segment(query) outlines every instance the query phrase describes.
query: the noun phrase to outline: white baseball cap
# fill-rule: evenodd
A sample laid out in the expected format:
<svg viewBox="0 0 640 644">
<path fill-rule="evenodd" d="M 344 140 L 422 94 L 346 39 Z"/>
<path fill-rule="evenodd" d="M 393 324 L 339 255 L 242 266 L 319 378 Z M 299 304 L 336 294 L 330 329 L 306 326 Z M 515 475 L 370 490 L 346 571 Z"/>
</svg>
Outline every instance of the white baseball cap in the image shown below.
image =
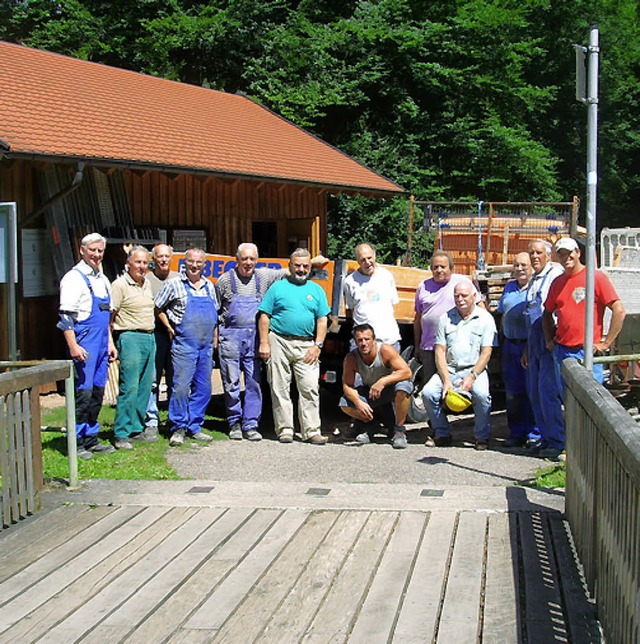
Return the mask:
<svg viewBox="0 0 640 644">
<path fill-rule="evenodd" d="M 579 249 L 577 242 L 573 238 L 565 237 L 560 239 L 556 242 L 555 247 L 556 252 L 561 250 L 565 250 L 571 252 Z"/>
</svg>

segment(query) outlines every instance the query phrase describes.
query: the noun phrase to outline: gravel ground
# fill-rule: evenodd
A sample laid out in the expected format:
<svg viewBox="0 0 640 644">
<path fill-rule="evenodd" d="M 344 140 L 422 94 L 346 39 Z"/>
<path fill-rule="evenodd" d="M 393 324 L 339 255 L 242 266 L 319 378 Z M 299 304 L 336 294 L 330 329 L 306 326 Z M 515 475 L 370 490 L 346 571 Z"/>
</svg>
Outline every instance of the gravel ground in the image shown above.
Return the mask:
<svg viewBox="0 0 640 644">
<path fill-rule="evenodd" d="M 373 444 L 361 446 L 344 438 L 343 433 L 348 425 L 333 399 L 326 397 L 322 401 L 323 433 L 331 438 L 326 446 L 307 445 L 298 440 L 291 444 L 281 444 L 277 442 L 270 420 L 270 411 L 266 410 L 262 430 L 265 439 L 257 443 L 246 441 L 216 441 L 205 446 L 188 441 L 188 448 L 168 450 L 168 460 L 182 478 L 198 480 L 256 482 L 374 483 L 423 484 L 433 486 L 466 485 L 503 486 L 530 479 L 536 471 L 549 463 L 527 456 L 524 450 L 503 450 L 500 445 L 509 434 L 504 410 L 492 413 L 492 438 L 489 451 L 477 452 L 473 449 L 472 415 L 452 418 L 454 445 L 448 448 L 428 448 L 424 446 L 427 434 L 425 424 L 408 425 L 408 449 L 394 450 L 382 435 Z M 48 407 L 64 405 L 64 397 L 52 394 L 41 397 L 42 406 Z M 222 397 L 214 396 L 213 407 L 216 415 L 224 415 Z"/>
<path fill-rule="evenodd" d="M 504 486 L 528 479 L 546 462 L 528 456 L 521 450 L 504 450 L 499 446 L 508 435 L 504 412 L 493 413 L 493 437 L 488 451 L 478 452 L 472 448 L 472 417 L 457 418 L 453 423 L 454 446 L 447 448 L 428 448 L 423 445 L 427 435 L 425 425 L 412 425 L 408 435 L 409 447 L 403 450 L 394 450 L 382 435 L 369 445 L 359 445 L 352 441 L 345 440 L 335 425 L 344 426 L 341 418 L 328 418 L 322 431 L 332 439 L 326 446 L 315 446 L 296 441 L 291 444 L 278 444 L 272 429 L 263 430 L 265 438 L 261 442 L 237 441 L 216 441 L 204 447 L 189 441 L 190 448 L 170 450 L 168 459 L 179 475 L 186 478 L 202 480 L 272 482 L 283 481 L 364 483 L 414 483 L 443 486 L 452 485 L 487 485 Z"/>
</svg>

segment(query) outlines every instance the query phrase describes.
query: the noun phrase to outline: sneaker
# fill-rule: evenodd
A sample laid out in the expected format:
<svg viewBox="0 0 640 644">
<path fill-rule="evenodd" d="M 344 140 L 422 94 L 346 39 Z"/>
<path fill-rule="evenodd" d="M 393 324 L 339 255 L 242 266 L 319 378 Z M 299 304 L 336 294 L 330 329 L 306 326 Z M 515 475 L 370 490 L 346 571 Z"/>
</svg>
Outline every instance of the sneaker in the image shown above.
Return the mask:
<svg viewBox="0 0 640 644">
<path fill-rule="evenodd" d="M 135 434 L 131 435 L 127 440 L 130 442 L 154 442 L 158 440 L 157 426 L 153 427 L 148 427 L 142 432 Z M 148 430 L 155 430 L 155 434 L 154 432 Z"/>
<path fill-rule="evenodd" d="M 89 451 L 83 446 L 78 446 L 77 449 L 77 456 L 79 459 L 86 460 L 90 460 L 93 458 L 93 454 Z"/>
<path fill-rule="evenodd" d="M 542 448 L 542 444 L 541 440 L 528 440 L 525 446 L 528 455 L 533 456 L 537 456 L 540 452 Z"/>
<path fill-rule="evenodd" d="M 541 458 L 550 460 L 555 461 L 559 460 L 560 455 L 562 454 L 563 450 L 556 448 L 547 447 L 539 451 L 538 456 Z"/>
<path fill-rule="evenodd" d="M 320 434 L 314 434 L 308 438 L 306 442 L 313 445 L 324 445 L 328 442 L 328 438 L 327 437 Z"/>
<path fill-rule="evenodd" d="M 293 443 L 294 438 L 292 434 L 287 433 L 283 433 L 279 435 L 278 440 L 280 443 L 284 443 L 288 444 L 289 443 Z"/>
<path fill-rule="evenodd" d="M 111 445 L 98 442 L 93 445 L 86 447 L 87 450 L 95 454 L 104 454 L 115 453 L 115 448 Z"/>
<path fill-rule="evenodd" d="M 129 440 L 125 439 L 117 439 L 114 444 L 116 449 L 119 450 L 132 450 L 133 446 Z"/>
<path fill-rule="evenodd" d="M 510 437 L 503 442 L 503 447 L 509 449 L 514 448 L 518 448 L 526 446 L 528 441 L 525 437 Z"/>
<path fill-rule="evenodd" d="M 159 432 L 157 425 L 150 425 L 145 427 L 145 429 L 143 433 L 145 442 L 156 442 L 159 438 L 158 432 Z"/>
<path fill-rule="evenodd" d="M 185 435 L 184 430 L 180 429 L 176 429 L 171 435 L 169 442 L 169 446 L 179 446 L 184 444 L 185 440 Z"/>
<path fill-rule="evenodd" d="M 240 425 L 236 423 L 236 424 L 232 425 L 229 432 L 228 436 L 230 440 L 242 440 L 243 436 L 243 433 Z"/>
<path fill-rule="evenodd" d="M 395 449 L 402 449 L 406 448 L 408 444 L 407 442 L 406 435 L 405 431 L 395 431 L 392 441 L 392 447 Z"/>
<path fill-rule="evenodd" d="M 191 438 L 194 440 L 201 442 L 210 442 L 214 439 L 211 436 L 200 431 L 196 433 L 192 434 Z"/>
<path fill-rule="evenodd" d="M 364 432 L 359 434 L 355 437 L 355 441 L 360 444 L 369 444 L 371 443 L 371 439 L 368 433 Z"/>
<path fill-rule="evenodd" d="M 262 440 L 262 435 L 256 430 L 248 430 L 245 434 L 245 436 L 247 440 L 256 442 Z"/>
<path fill-rule="evenodd" d="M 488 441 L 483 439 L 479 439 L 475 441 L 474 448 L 477 451 L 484 451 L 488 449 Z"/>
<path fill-rule="evenodd" d="M 433 436 L 428 436 L 424 444 L 426 447 L 430 447 L 431 448 L 436 447 L 436 444 Z"/>
<path fill-rule="evenodd" d="M 439 436 L 441 437 L 436 437 L 432 440 L 434 440 L 434 445 L 437 447 L 447 447 L 452 445 L 452 437 L 450 436 Z"/>
</svg>

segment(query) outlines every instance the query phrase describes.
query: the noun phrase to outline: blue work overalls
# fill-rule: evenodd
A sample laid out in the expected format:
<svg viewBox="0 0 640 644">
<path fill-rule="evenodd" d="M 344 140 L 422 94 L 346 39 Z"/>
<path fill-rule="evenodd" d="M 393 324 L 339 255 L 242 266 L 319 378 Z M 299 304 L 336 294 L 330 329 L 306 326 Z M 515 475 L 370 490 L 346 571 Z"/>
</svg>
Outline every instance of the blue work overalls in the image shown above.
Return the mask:
<svg viewBox="0 0 640 644">
<path fill-rule="evenodd" d="M 108 352 L 110 309 L 110 295 L 100 298 L 96 296 L 87 275 L 78 271 L 84 280 L 91 295 L 92 301 L 91 313 L 87 319 L 75 323 L 74 330 L 77 341 L 89 355 L 85 361 L 74 360 L 76 396 L 76 433 L 79 446 L 89 447 L 97 443 L 97 438 L 100 428 L 98 417 L 101 407 L 108 375 Z"/>
<path fill-rule="evenodd" d="M 223 325 L 219 328 L 219 354 L 221 375 L 225 393 L 225 402 L 229 426 L 240 424 L 243 431 L 257 430 L 262 408 L 262 397 L 260 384 L 261 374 L 261 362 L 257 357 L 256 347 L 257 343 L 256 318 L 259 305 L 262 299 L 260 292 L 260 283 L 258 275 L 254 272 L 256 292 L 254 295 L 238 295 L 235 270 L 230 271 L 230 284 L 234 296 L 232 300 Z M 241 399 L 240 373 L 244 373 L 245 389 L 244 406 Z"/>
<path fill-rule="evenodd" d="M 211 377 L 213 362 L 213 343 L 214 331 L 217 321 L 217 305 L 210 289 L 210 285 L 206 279 L 203 287 L 207 294 L 202 296 L 196 296 L 194 287 L 187 281 L 185 287 L 187 298 L 183 320 L 175 326 L 176 335 L 172 344 L 171 353 L 174 370 L 173 390 L 169 403 L 169 419 L 172 425 L 172 431 L 183 430 L 191 436 L 201 431 L 206 409 L 211 397 Z"/>
<path fill-rule="evenodd" d="M 529 397 L 533 410 L 536 423 L 540 431 L 543 446 L 556 449 L 565 449 L 565 427 L 562 409 L 562 398 L 554 353 L 547 349 L 542 324 L 543 304 L 541 294 L 542 284 L 536 296 L 530 299 L 528 295 L 525 311 L 529 329 L 527 347 L 528 355 L 527 382 Z M 543 278 L 543 284 L 548 278 L 549 272 Z"/>
</svg>

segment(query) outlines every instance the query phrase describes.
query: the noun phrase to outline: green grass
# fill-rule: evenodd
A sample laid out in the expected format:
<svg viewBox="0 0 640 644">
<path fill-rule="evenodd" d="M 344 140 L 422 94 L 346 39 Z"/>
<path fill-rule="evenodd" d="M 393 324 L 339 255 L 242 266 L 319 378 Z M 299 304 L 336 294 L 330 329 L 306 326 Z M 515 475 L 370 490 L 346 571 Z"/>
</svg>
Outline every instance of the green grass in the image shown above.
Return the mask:
<svg viewBox="0 0 640 644">
<path fill-rule="evenodd" d="M 157 442 L 135 444 L 134 449 L 117 451 L 111 454 L 99 455 L 88 461 L 78 459 L 78 471 L 80 479 L 100 478 L 122 480 L 176 480 L 180 478 L 164 457 L 169 449 L 195 449 L 191 443 L 179 448 L 169 448 L 167 436 L 161 436 Z M 66 426 L 66 411 L 64 407 L 42 410 L 42 425 L 48 428 L 42 432 L 43 466 L 45 479 L 67 479 L 69 475 L 66 432 L 56 429 Z M 103 406 L 99 418 L 102 428 L 99 439 L 113 443 L 113 424 L 116 410 L 107 406 Z M 227 440 L 226 434 L 218 430 L 224 425 L 223 420 L 212 416 L 206 416 L 205 429 L 216 440 Z M 160 411 L 161 423 L 166 421 L 166 412 Z"/>
<path fill-rule="evenodd" d="M 564 488 L 566 483 L 566 465 L 564 462 L 560 462 L 549 467 L 542 468 L 536 472 L 536 483 L 537 487 L 546 488 Z"/>
</svg>

